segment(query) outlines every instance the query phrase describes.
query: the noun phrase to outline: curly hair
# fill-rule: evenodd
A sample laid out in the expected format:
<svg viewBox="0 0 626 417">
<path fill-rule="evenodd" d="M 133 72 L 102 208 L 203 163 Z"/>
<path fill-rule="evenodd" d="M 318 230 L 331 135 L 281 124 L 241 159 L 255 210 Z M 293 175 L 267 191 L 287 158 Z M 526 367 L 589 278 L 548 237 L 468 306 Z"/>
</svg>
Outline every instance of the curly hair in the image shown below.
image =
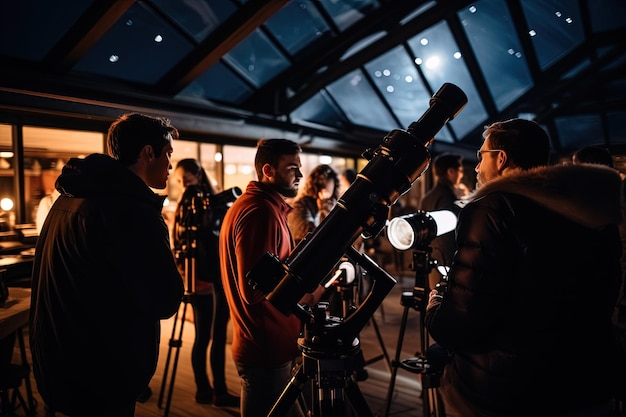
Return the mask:
<svg viewBox="0 0 626 417">
<path fill-rule="evenodd" d="M 319 192 L 325 189 L 329 181 L 333 181 L 334 185 L 332 199 L 336 200 L 339 196 L 339 176 L 336 170 L 331 166 L 324 164 L 322 164 L 317 166 L 310 172 L 305 181 L 304 187 L 302 189 L 302 195 L 317 198 Z"/>
</svg>

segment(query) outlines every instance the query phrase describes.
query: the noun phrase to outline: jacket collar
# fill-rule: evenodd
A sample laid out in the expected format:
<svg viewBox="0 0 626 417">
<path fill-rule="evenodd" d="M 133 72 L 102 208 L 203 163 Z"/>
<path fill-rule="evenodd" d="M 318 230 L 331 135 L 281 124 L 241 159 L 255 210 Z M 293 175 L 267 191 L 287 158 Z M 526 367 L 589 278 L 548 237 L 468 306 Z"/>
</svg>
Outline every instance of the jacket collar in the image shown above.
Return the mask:
<svg viewBox="0 0 626 417">
<path fill-rule="evenodd" d="M 594 164 L 578 164 L 576 165 L 559 165 L 540 167 L 503 176 L 493 180 L 477 190 L 471 199 L 475 200 L 492 193 L 506 193 L 519 195 L 527 198 L 584 226 L 591 228 L 601 228 L 611 224 L 618 224 L 622 221 L 621 204 L 621 179 L 617 171 L 611 168 Z"/>
</svg>

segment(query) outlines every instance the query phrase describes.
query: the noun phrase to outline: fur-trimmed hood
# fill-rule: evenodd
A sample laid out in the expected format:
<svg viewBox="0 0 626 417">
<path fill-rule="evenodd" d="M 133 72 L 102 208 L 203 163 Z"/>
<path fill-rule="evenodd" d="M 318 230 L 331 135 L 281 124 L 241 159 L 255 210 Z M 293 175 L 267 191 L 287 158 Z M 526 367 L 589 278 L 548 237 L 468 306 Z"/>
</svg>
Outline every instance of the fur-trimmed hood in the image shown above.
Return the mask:
<svg viewBox="0 0 626 417">
<path fill-rule="evenodd" d="M 509 193 L 523 196 L 586 227 L 597 229 L 612 224 L 618 224 L 622 221 L 621 206 L 621 179 L 617 171 L 611 168 L 595 164 L 578 164 L 574 165 L 559 165 L 540 167 L 500 177 L 488 183 L 475 192 L 470 200 L 476 200 L 490 193 L 499 192 Z"/>
</svg>

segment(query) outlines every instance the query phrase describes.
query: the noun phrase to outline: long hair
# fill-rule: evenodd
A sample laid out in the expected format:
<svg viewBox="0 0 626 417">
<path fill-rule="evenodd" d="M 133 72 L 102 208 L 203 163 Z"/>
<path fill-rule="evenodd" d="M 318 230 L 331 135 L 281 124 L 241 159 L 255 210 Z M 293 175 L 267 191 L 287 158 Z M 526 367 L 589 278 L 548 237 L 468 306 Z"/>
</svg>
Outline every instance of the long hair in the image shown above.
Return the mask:
<svg viewBox="0 0 626 417">
<path fill-rule="evenodd" d="M 317 198 L 319 192 L 325 189 L 329 181 L 333 181 L 333 193 L 330 199 L 337 200 L 339 196 L 339 176 L 336 170 L 329 165 L 323 164 L 317 166 L 310 172 L 305 181 L 304 187 L 302 188 L 301 195 Z"/>
<path fill-rule="evenodd" d="M 192 175 L 199 176 L 199 187 L 206 193 L 213 195 L 217 194 L 217 191 L 212 184 L 205 170 L 196 159 L 191 158 L 187 158 L 179 161 L 176 166 L 176 170 L 180 168 L 187 173 L 191 173 Z"/>
</svg>

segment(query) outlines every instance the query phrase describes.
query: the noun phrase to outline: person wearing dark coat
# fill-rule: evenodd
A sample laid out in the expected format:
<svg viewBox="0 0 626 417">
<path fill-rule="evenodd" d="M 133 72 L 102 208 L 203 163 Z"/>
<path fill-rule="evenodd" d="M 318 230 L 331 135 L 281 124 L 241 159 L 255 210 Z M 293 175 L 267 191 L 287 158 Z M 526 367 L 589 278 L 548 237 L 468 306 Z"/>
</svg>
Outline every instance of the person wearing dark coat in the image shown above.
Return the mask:
<svg viewBox="0 0 626 417">
<path fill-rule="evenodd" d="M 197 159 L 185 158 L 177 162 L 174 175 L 184 191 L 177 205 L 173 235 L 174 251 L 181 275 L 185 278 L 190 303 L 193 309 L 193 320 L 195 336 L 191 352 L 191 361 L 196 387 L 195 401 L 202 404 L 212 404 L 217 407 L 239 407 L 239 397 L 232 395 L 228 392 L 225 376 L 227 332 L 230 314 L 221 279 L 219 252 L 219 235 L 222 218 L 229 206 L 215 201 L 217 192 L 205 170 Z M 209 352 L 210 364 L 213 386 L 210 382 L 207 367 L 207 352 Z"/>
<path fill-rule="evenodd" d="M 457 213 L 460 208 L 455 204 L 460 200 L 455 191 L 456 187 L 460 184 L 464 175 L 463 160 L 462 156 L 458 154 L 444 153 L 435 157 L 433 161 L 433 166 L 436 179 L 435 185 L 424 195 L 420 203 L 420 209 L 424 211 L 429 212 L 440 210 L 450 210 Z M 454 232 L 453 230 L 433 239 L 430 245 L 432 250 L 431 255 L 432 259 L 436 261 L 438 266 L 449 267 L 456 248 Z M 434 288 L 445 276 L 437 268 L 433 268 L 429 274 L 429 289 Z"/>
<path fill-rule="evenodd" d="M 171 164 L 172 142 L 178 131 L 165 119 L 135 113 L 122 116 L 111 125 L 107 138 L 110 155 L 92 154 L 83 159 L 71 158 L 55 183 L 60 195 L 51 208 L 36 244 L 32 280 L 30 339 L 34 375 L 38 389 L 47 406 L 71 417 L 96 416 L 134 416 L 135 400 L 147 386 L 156 369 L 160 343 L 160 320 L 173 316 L 181 304 L 184 288 L 170 246 L 168 229 L 161 214 L 164 199 L 149 188 L 165 189 Z"/>
<path fill-rule="evenodd" d="M 456 230 L 457 251 L 449 272 L 447 286 L 431 291 L 425 317 L 425 326 L 438 345 L 431 346 L 431 354 L 442 346 L 449 355 L 449 363 L 444 367 L 440 390 L 448 417 L 566 416 L 589 417 L 609 416 L 621 391 L 619 377 L 625 368 L 612 327 L 611 317 L 619 292 L 621 245 L 618 229 L 620 221 L 620 177 L 613 169 L 597 165 L 548 165 L 550 139 L 538 124 L 527 120 L 513 119 L 486 126 L 477 167 L 478 190 L 460 213 Z"/>
</svg>

